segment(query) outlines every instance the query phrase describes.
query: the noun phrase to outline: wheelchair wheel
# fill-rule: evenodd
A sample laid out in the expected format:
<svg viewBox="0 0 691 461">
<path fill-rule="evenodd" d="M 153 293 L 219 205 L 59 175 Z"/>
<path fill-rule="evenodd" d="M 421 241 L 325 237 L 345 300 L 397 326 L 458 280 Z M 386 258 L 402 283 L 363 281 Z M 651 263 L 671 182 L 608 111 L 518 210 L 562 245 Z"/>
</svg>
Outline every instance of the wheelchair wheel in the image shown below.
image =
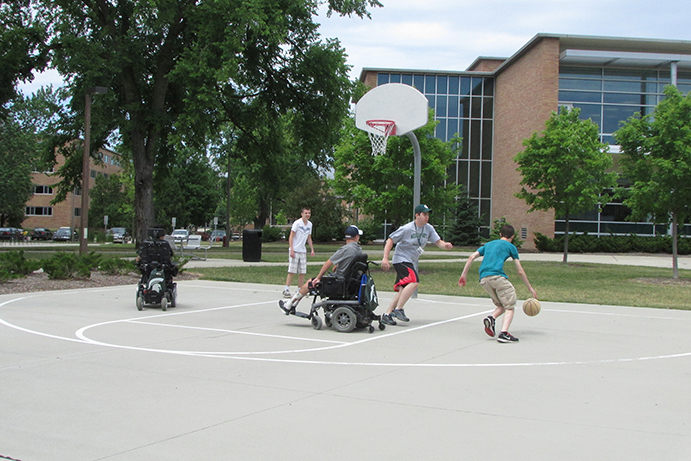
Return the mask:
<svg viewBox="0 0 691 461">
<path fill-rule="evenodd" d="M 163 296 L 162 297 L 160 303 L 162 311 L 166 311 L 167 309 L 167 299 L 165 295 Z"/>
<path fill-rule="evenodd" d="M 319 330 L 322 328 L 323 322 L 322 324 L 322 320 L 316 313 L 312 315 L 311 322 L 312 325 L 315 330 Z"/>
<path fill-rule="evenodd" d="M 139 292 L 138 291 L 136 298 L 136 306 L 139 311 L 142 311 L 144 304 L 144 300 L 143 293 Z"/>
<path fill-rule="evenodd" d="M 350 332 L 355 328 L 357 320 L 355 313 L 347 307 L 340 306 L 334 311 L 332 315 L 332 322 L 333 326 L 337 331 L 342 332 Z"/>
<path fill-rule="evenodd" d="M 324 319 L 324 323 L 328 328 L 332 327 L 331 313 L 326 313 L 325 311 L 324 315 L 325 315 Z"/>
</svg>

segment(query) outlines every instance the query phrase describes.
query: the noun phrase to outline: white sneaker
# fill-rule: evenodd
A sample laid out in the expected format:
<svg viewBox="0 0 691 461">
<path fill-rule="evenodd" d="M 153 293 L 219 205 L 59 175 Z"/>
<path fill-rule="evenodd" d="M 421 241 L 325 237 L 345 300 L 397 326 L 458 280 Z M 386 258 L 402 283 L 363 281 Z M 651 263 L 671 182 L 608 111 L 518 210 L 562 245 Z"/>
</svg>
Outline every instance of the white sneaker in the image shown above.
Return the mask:
<svg viewBox="0 0 691 461">
<path fill-rule="evenodd" d="M 291 298 L 292 295 L 291 294 L 289 289 L 287 287 L 283 292 L 283 296 L 286 298 Z"/>
</svg>

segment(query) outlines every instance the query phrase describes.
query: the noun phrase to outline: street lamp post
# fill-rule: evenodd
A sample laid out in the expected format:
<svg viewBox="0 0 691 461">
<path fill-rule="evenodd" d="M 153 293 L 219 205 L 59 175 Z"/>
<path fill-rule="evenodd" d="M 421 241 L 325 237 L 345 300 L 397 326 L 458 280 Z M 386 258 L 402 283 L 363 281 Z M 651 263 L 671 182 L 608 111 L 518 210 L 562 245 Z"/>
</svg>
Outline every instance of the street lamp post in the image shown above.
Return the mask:
<svg viewBox="0 0 691 461">
<path fill-rule="evenodd" d="M 107 94 L 108 88 L 95 86 L 86 90 L 85 101 L 85 120 L 84 143 L 83 162 L 82 171 L 80 224 L 81 230 L 79 237 L 80 244 L 79 251 L 80 255 L 85 254 L 88 250 L 88 245 L 87 241 L 88 235 L 88 197 L 90 169 L 90 135 L 91 113 L 91 94 Z"/>
</svg>

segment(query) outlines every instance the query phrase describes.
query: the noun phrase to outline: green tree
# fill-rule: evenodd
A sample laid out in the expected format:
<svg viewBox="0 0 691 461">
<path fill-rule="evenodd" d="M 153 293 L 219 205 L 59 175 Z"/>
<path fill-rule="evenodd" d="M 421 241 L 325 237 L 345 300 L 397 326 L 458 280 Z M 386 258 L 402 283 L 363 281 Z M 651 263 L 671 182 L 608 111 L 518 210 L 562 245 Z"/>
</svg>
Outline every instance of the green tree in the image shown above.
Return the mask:
<svg viewBox="0 0 691 461">
<path fill-rule="evenodd" d="M 414 159 L 413 148 L 409 139 L 404 136 L 389 137 L 386 153 L 382 155 L 372 155 L 371 145 L 367 133 L 356 128 L 352 118 L 345 118 L 342 138 L 334 153 L 335 170 L 333 183 L 336 193 L 345 200 L 360 208 L 364 214 L 373 216 L 381 222 L 385 220 L 394 224 L 394 229 L 412 219 Z M 459 140 L 455 139 L 446 143 L 433 136 L 436 123 L 431 115 L 429 124 L 415 131 L 421 150 L 421 201 L 434 210 L 434 219 L 441 219 L 446 212 L 451 212 L 459 189 L 456 185 L 446 182 L 448 168 L 457 154 L 454 146 L 458 146 Z"/>
<path fill-rule="evenodd" d="M 295 187 L 285 198 L 284 208 L 287 216 L 294 220 L 299 218 L 302 207 L 309 207 L 311 211 L 311 220 L 313 224 L 313 240 L 319 242 L 327 242 L 333 239 L 342 240 L 345 227 L 346 211 L 339 198 L 334 195 L 329 183 L 325 178 L 320 178 L 313 172 L 303 176 L 300 180 L 295 182 Z"/>
<path fill-rule="evenodd" d="M 108 227 L 122 227 L 131 228 L 133 220 L 133 209 L 128 196 L 127 189 L 120 175 L 97 176 L 95 186 L 89 190 L 90 201 L 89 218 L 89 227 L 94 228 L 99 228 L 103 226 L 103 217 L 108 215 Z"/>
<path fill-rule="evenodd" d="M 644 220 L 650 217 L 656 224 L 671 224 L 672 234 L 673 278 L 678 278 L 678 226 L 691 219 L 691 96 L 685 96 L 672 86 L 665 88 L 665 99 L 659 103 L 653 114 L 641 117 L 639 113 L 628 121 L 614 134 L 622 149 L 622 162 L 624 177 L 631 182 L 623 203 L 632 209 L 630 219 Z"/>
<path fill-rule="evenodd" d="M 478 208 L 474 201 L 470 200 L 468 196 L 465 187 L 461 186 L 460 188 L 454 220 L 448 232 L 446 240 L 457 246 L 465 246 L 478 245 L 481 241 L 480 228 L 483 222 L 479 216 Z"/>
<path fill-rule="evenodd" d="M 220 178 L 204 152 L 199 152 L 190 148 L 184 149 L 170 153 L 166 158 L 167 163 L 156 170 L 154 184 L 154 200 L 156 211 L 156 222 L 161 223 L 171 222 L 171 217 L 176 217 L 176 227 L 183 228 L 190 226 L 202 226 L 212 221 L 220 196 Z"/>
<path fill-rule="evenodd" d="M 25 205 L 32 193 L 31 173 L 33 164 L 32 149 L 31 143 L 33 139 L 24 132 L 19 124 L 10 117 L 6 120 L 0 122 L 0 196 L 2 200 L 0 204 L 0 226 L 9 226 L 19 227 L 24 218 Z"/>
<path fill-rule="evenodd" d="M 40 91 L 30 98 L 26 98 L 20 95 L 10 102 L 3 106 L 5 117 L 0 119 L 0 196 L 2 200 L 0 204 L 0 225 L 10 225 L 18 228 L 25 217 L 25 205 L 32 193 L 31 172 L 41 167 L 39 148 L 41 133 L 50 122 L 55 101 L 55 96 L 51 87 Z"/>
<path fill-rule="evenodd" d="M 241 173 L 236 175 L 232 190 L 231 188 L 230 221 L 231 225 L 239 228 L 243 228 L 248 224 L 253 222 L 258 208 L 258 194 L 257 187 L 252 183 L 251 176 Z"/>
<path fill-rule="evenodd" d="M 200 148 L 206 145 L 206 137 L 221 125 L 231 123 L 238 131 L 237 154 L 264 167 L 268 175 L 281 173 L 270 169 L 273 160 L 283 154 L 283 139 L 291 136 L 309 161 L 324 162 L 329 147 L 335 142 L 341 119 L 348 108 L 349 84 L 344 52 L 337 40 L 321 40 L 314 18 L 320 5 L 325 4 L 329 14 L 368 16 L 367 7 L 382 6 L 377 0 L 274 0 L 238 0 L 155 2 L 128 0 L 101 2 L 65 0 L 33 0 L 34 23 L 50 25 L 51 35 L 45 40 L 51 51 L 50 64 L 66 77 L 72 93 L 73 116 L 65 120 L 65 130 L 53 140 L 52 147 L 61 147 L 79 134 L 84 121 L 81 116 L 86 89 L 95 86 L 109 87 L 109 93 L 95 98 L 92 115 L 93 151 L 104 143 L 109 133 L 118 132 L 124 145 L 131 151 L 134 170 L 136 236 L 141 239 L 154 220 L 154 169 L 175 145 L 183 144 Z M 80 172 L 76 161 L 68 162 L 60 189 L 70 190 L 79 182 Z M 287 113 L 294 119 L 285 132 L 282 119 Z M 78 158 L 79 149 L 63 152 Z M 259 206 L 266 210 L 266 198 L 262 195 Z"/>
<path fill-rule="evenodd" d="M 568 258 L 568 243 L 570 215 L 587 211 L 607 201 L 607 194 L 603 193 L 616 185 L 616 173 L 606 172 L 612 165 L 612 158 L 608 151 L 608 146 L 599 141 L 599 128 L 590 120 L 579 120 L 580 109 L 576 108 L 571 110 L 563 106 L 559 113 L 553 112 L 542 133 L 534 133 L 532 137 L 522 142 L 526 149 L 515 156 L 515 161 L 519 165 L 518 170 L 523 176 L 520 186 L 524 186 L 516 196 L 526 201 L 530 207 L 529 212 L 537 210 L 553 210 L 557 216 L 564 216 L 566 224 L 565 233 L 563 262 L 566 263 Z"/>
<path fill-rule="evenodd" d="M 0 105 L 5 109 L 4 105 L 9 101 L 17 96 L 16 85 L 18 81 L 29 81 L 33 79 L 32 70 L 43 70 L 47 62 L 48 50 L 45 43 L 46 35 L 45 23 L 33 21 L 33 15 L 37 13 L 31 9 L 31 0 L 13 0 L 11 1 L 0 1 Z"/>
</svg>

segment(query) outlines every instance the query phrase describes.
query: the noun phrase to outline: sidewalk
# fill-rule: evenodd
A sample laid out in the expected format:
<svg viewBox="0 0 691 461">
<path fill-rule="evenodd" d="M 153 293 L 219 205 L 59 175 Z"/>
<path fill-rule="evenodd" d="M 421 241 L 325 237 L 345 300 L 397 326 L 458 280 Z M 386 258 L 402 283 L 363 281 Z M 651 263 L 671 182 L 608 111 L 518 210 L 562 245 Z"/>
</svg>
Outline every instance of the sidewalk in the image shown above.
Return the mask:
<svg viewBox="0 0 691 461">
<path fill-rule="evenodd" d="M 568 263 L 589 263 L 640 266 L 667 268 L 672 269 L 672 255 L 661 254 L 657 255 L 627 254 L 568 254 Z M 246 262 L 235 259 L 212 259 L 204 261 L 192 260 L 185 265 L 188 268 L 223 267 L 279 266 L 287 266 L 287 262 Z M 561 262 L 563 258 L 563 253 L 520 253 L 521 261 L 544 261 Z M 459 256 L 455 258 L 435 259 L 422 259 L 422 263 L 448 263 L 453 262 L 464 263 L 472 252 L 452 251 L 440 252 L 439 255 L 450 256 Z M 679 269 L 691 269 L 691 255 L 678 256 L 678 263 Z M 366 253 L 375 261 L 380 260 L 383 251 L 366 248 Z M 323 265 L 321 261 L 308 261 L 307 265 Z"/>
</svg>

